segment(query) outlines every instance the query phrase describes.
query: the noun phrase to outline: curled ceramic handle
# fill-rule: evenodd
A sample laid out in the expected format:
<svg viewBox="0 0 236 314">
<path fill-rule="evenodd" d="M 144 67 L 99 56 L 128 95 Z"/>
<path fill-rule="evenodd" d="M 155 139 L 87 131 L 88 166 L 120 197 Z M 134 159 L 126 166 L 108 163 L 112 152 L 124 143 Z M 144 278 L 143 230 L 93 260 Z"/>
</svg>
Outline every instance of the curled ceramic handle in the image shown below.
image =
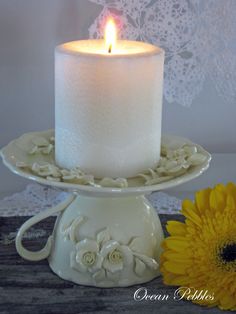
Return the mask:
<svg viewBox="0 0 236 314">
<path fill-rule="evenodd" d="M 48 257 L 50 253 L 52 244 L 52 236 L 49 237 L 46 244 L 42 250 L 34 252 L 30 251 L 23 247 L 22 243 L 22 239 L 25 232 L 35 224 L 48 217 L 55 213 L 59 212 L 63 210 L 74 200 L 75 197 L 72 193 L 65 201 L 56 206 L 45 211 L 40 213 L 26 221 L 21 227 L 18 232 L 16 238 L 16 249 L 20 256 L 28 260 L 33 261 L 38 261 L 44 259 Z"/>
</svg>

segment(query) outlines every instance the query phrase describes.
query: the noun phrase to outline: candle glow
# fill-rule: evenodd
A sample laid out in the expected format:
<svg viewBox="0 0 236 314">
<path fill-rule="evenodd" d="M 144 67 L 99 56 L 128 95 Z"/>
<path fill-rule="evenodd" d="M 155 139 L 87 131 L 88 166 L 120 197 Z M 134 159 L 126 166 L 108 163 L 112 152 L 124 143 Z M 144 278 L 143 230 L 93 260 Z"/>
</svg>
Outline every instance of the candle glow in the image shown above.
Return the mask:
<svg viewBox="0 0 236 314">
<path fill-rule="evenodd" d="M 116 44 L 117 36 L 116 26 L 114 20 L 111 18 L 110 18 L 107 23 L 105 29 L 105 40 L 106 52 L 107 50 L 109 54 L 110 53 L 114 50 Z"/>
</svg>

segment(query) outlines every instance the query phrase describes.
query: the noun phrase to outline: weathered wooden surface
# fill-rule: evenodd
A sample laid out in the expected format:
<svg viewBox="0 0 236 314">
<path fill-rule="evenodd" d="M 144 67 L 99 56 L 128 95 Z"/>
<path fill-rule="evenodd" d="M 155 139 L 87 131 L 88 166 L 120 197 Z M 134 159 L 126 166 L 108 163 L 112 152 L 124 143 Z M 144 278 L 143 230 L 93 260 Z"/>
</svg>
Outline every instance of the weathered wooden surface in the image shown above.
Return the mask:
<svg viewBox="0 0 236 314">
<path fill-rule="evenodd" d="M 15 249 L 14 240 L 15 233 L 22 223 L 30 217 L 12 217 L 6 218 L 0 217 L 0 313 L 20 314 L 37 313 L 43 314 L 60 313 L 66 314 L 89 313 L 159 313 L 164 314 L 179 313 L 183 314 L 198 313 L 226 313 L 215 308 L 210 309 L 192 304 L 190 301 L 173 301 L 173 295 L 176 288 L 164 286 L 160 277 L 146 284 L 124 288 L 116 288 L 104 289 L 92 287 L 79 286 L 67 281 L 61 279 L 51 272 L 46 260 L 39 262 L 32 262 L 24 260 L 18 255 Z M 52 229 L 55 218 L 49 218 L 45 222 L 39 223 L 25 241 L 25 245 L 29 248 L 33 250 L 39 249 L 45 242 Z M 154 294 L 169 295 L 169 301 L 141 301 L 139 302 L 134 300 L 134 292 L 140 287 L 146 287 L 149 294 Z M 181 220 L 182 216 L 176 216 L 160 215 L 162 224 L 165 225 L 166 220 L 173 219 Z M 32 235 L 37 234 L 37 239 Z"/>
</svg>

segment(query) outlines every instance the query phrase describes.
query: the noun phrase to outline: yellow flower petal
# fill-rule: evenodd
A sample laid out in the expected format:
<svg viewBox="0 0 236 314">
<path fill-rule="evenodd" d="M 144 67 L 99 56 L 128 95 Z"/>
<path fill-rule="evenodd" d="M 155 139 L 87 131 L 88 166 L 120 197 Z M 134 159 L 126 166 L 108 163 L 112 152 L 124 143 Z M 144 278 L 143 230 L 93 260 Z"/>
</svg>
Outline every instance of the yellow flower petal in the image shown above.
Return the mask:
<svg viewBox="0 0 236 314">
<path fill-rule="evenodd" d="M 226 200 L 227 206 L 228 207 L 234 209 L 236 209 L 236 202 L 232 194 L 228 194 L 227 197 L 227 202 Z"/>
<path fill-rule="evenodd" d="M 175 260 L 177 262 L 186 262 L 184 263 L 189 262 L 190 264 L 191 260 L 189 257 L 191 257 L 191 255 L 187 253 L 187 254 L 184 255 L 176 252 L 173 252 L 169 250 L 170 251 L 165 252 L 164 257 L 168 260 Z"/>
<path fill-rule="evenodd" d="M 172 261 L 166 261 L 163 266 L 164 266 L 166 270 L 175 274 L 186 274 L 186 269 L 187 267 L 185 263 L 181 263 Z"/>
<path fill-rule="evenodd" d="M 172 236 L 172 237 L 167 238 L 165 239 L 165 243 L 167 248 L 172 249 L 175 251 L 185 251 L 188 247 L 189 249 L 189 244 L 187 240 L 183 237 Z"/>
<path fill-rule="evenodd" d="M 182 205 L 182 212 L 183 210 L 187 210 L 189 209 L 195 211 L 195 206 L 191 200 L 185 199 L 187 200 L 183 200 Z"/>
<path fill-rule="evenodd" d="M 236 299 L 234 299 L 229 295 L 226 293 L 221 297 L 220 302 L 220 304 L 221 308 L 226 310 L 234 307 L 235 305 L 236 307 Z"/>
<path fill-rule="evenodd" d="M 227 188 L 226 187 L 225 185 L 221 184 L 217 184 L 214 188 L 214 190 L 224 193 L 226 193 Z"/>
<path fill-rule="evenodd" d="M 202 190 L 201 190 L 195 194 L 195 199 L 196 207 L 198 208 L 198 212 L 200 213 L 204 213 L 206 209 L 208 209 L 210 207 L 209 204 L 209 198 L 211 190 L 209 187 L 208 189 Z"/>
<path fill-rule="evenodd" d="M 168 221 L 167 224 L 166 228 L 169 233 L 170 234 L 174 236 L 175 235 L 185 235 L 186 233 L 186 227 L 184 223 L 177 221 Z"/>
<path fill-rule="evenodd" d="M 202 224 L 201 218 L 199 216 L 195 211 L 190 208 L 185 207 L 185 208 L 182 209 L 182 213 L 184 216 L 195 224 L 199 226 L 203 225 Z"/>
<path fill-rule="evenodd" d="M 168 273 L 167 277 L 166 275 L 163 281 L 165 282 L 163 283 L 167 285 L 178 286 L 186 286 L 189 282 L 187 278 L 183 276 L 170 273 Z M 162 268 L 161 271 L 163 271 Z"/>
<path fill-rule="evenodd" d="M 230 192 L 236 196 L 236 185 L 234 183 L 230 182 L 226 185 L 226 189 L 228 193 L 229 192 L 230 194 Z"/>
<path fill-rule="evenodd" d="M 226 204 L 226 200 L 225 196 L 223 192 L 217 191 L 217 189 L 215 189 L 211 191 L 210 196 L 210 205 L 211 209 L 216 210 L 220 210 L 220 211 L 224 209 Z"/>
</svg>

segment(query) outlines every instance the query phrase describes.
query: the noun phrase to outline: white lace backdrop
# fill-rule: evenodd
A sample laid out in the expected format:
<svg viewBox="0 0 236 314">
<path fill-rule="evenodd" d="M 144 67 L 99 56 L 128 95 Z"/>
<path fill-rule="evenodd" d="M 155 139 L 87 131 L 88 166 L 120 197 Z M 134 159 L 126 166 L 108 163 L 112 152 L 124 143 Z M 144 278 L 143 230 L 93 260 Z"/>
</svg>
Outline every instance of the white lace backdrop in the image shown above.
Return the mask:
<svg viewBox="0 0 236 314">
<path fill-rule="evenodd" d="M 54 126 L 54 48 L 57 44 L 72 40 L 91 37 L 96 38 L 102 36 L 100 24 L 107 15 L 113 15 L 119 27 L 119 37 L 147 41 L 162 47 L 166 50 L 163 119 L 163 131 L 188 137 L 204 146 L 212 152 L 236 152 L 236 105 L 236 0 L 76 0 L 31 0 L 0 0 L 0 93 L 1 97 L 0 112 L 0 148 L 14 138 L 25 132 L 50 128 Z M 0 193 L 23 189 L 26 182 L 9 173 L 0 163 Z"/>
<path fill-rule="evenodd" d="M 169 103 L 177 102 L 179 104 L 185 106 L 190 106 L 195 98 L 200 92 L 206 79 L 212 80 L 220 97 L 226 101 L 235 103 L 236 97 L 236 47 L 232 45 L 236 42 L 236 0 L 133 0 L 129 1 L 123 0 L 88 0 L 97 4 L 102 5 L 102 9 L 99 15 L 89 29 L 90 37 L 95 38 L 99 38 L 103 36 L 101 24 L 102 25 L 108 16 L 113 16 L 119 26 L 119 37 L 150 42 L 164 48 L 166 53 L 165 68 L 165 73 L 164 96 Z"/>
<path fill-rule="evenodd" d="M 53 188 L 44 186 L 37 184 L 29 184 L 24 191 L 12 195 L 1 200 L 0 201 L 0 216 L 29 216 L 37 214 L 42 211 L 55 206 L 66 199 L 69 194 Z M 181 207 L 181 200 L 177 198 L 162 192 L 156 192 L 147 196 L 148 199 L 157 212 L 163 214 L 179 214 Z"/>
</svg>

